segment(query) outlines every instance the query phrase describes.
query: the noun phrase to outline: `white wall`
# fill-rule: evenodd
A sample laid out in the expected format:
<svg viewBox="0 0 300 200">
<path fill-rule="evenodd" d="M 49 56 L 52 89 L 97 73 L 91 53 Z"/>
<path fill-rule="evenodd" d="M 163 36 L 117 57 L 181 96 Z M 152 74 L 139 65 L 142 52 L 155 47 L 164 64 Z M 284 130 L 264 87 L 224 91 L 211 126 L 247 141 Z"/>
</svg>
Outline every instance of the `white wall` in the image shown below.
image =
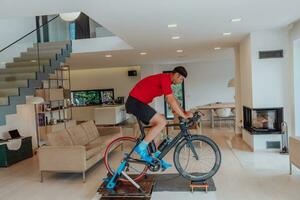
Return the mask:
<svg viewBox="0 0 300 200">
<path fill-rule="evenodd" d="M 240 49 L 241 48 L 237 47 L 234 49 L 235 57 L 235 83 L 234 81 L 235 87 L 235 112 L 236 116 L 235 132 L 237 133 L 241 133 L 242 120 L 243 116 L 242 109 L 243 108 L 242 104 L 241 93 L 242 93 L 241 78 L 240 73 L 241 75 L 240 58 Z"/>
<path fill-rule="evenodd" d="M 284 92 L 285 85 L 284 72 L 287 67 L 287 58 L 288 32 L 283 29 L 277 29 L 275 30 L 271 30 L 255 32 L 251 33 L 252 77 L 252 83 L 253 107 L 255 108 L 276 107 L 280 107 L 284 106 L 285 97 Z M 258 55 L 259 51 L 274 50 L 279 50 L 283 49 L 285 57 L 281 58 L 259 59 Z"/>
<path fill-rule="evenodd" d="M 254 32 L 249 35 L 243 40 L 241 41 L 240 48 L 241 68 L 242 104 L 253 108 L 272 107 L 284 107 L 284 120 L 288 123 L 290 134 L 294 134 L 294 129 L 293 102 L 292 98 L 293 82 L 293 72 L 290 66 L 291 54 L 289 42 L 288 28 L 283 28 L 281 29 L 274 29 Z M 268 50 L 279 50 L 283 48 L 284 54 L 284 58 L 258 59 L 258 52 Z"/>
<path fill-rule="evenodd" d="M 133 67 L 125 67 L 107 68 L 87 69 L 71 70 L 71 86 L 72 90 L 96 89 L 114 88 L 115 97 L 122 96 L 127 97 L 130 91 L 133 87 L 140 79 L 140 67 L 137 66 Z M 134 76 L 130 77 L 127 75 L 128 70 L 138 70 L 138 76 Z"/>
<path fill-rule="evenodd" d="M 294 100 L 295 103 L 294 106 L 295 112 L 294 110 L 295 116 L 294 114 L 295 120 L 294 118 L 295 128 L 295 135 L 300 136 L 300 39 L 299 39 L 295 41 L 294 42 L 294 55 L 293 53 L 294 59 Z"/>
<path fill-rule="evenodd" d="M 122 50 L 126 50 L 131 49 L 133 48 L 126 43 L 120 38 L 116 36 L 111 36 L 109 37 L 93 38 L 87 39 L 73 40 L 72 43 L 72 53 L 85 53 L 92 52 L 107 51 Z"/>
<path fill-rule="evenodd" d="M 231 60 L 204 62 L 197 62 L 193 63 L 179 64 L 186 68 L 188 72 L 188 77 L 185 81 L 185 85 L 186 109 L 190 109 L 198 106 L 219 101 L 222 102 L 234 102 L 235 91 L 234 88 L 228 88 L 227 85 L 230 79 L 234 78 L 235 74 L 235 69 L 234 56 Z M 149 75 L 162 72 L 168 70 L 172 70 L 176 65 L 171 66 L 155 66 L 153 70 L 149 70 L 149 67 L 142 67 L 142 74 L 149 76 Z M 156 103 L 155 103 L 157 111 L 161 113 L 164 113 L 163 97 L 161 97 L 156 99 Z"/>
<path fill-rule="evenodd" d="M 251 42 L 250 35 L 249 35 L 243 39 L 240 44 L 240 67 L 241 95 L 241 102 L 243 106 L 253 107 L 251 106 L 253 105 L 252 98 L 252 71 L 251 67 L 252 63 L 251 56 Z"/>
<path fill-rule="evenodd" d="M 64 21 L 59 17 L 55 19 L 48 24 L 49 28 L 49 40 L 50 42 L 61 41 L 69 40 L 70 37 L 69 32 L 69 22 L 66 22 Z M 48 21 L 55 17 L 57 15 L 51 15 L 53 16 L 48 16 Z M 42 29 L 41 30 L 42 32 Z"/>
<path fill-rule="evenodd" d="M 289 100 L 288 104 L 290 109 L 290 112 L 288 116 L 291 120 L 290 124 L 290 129 L 291 135 L 293 135 L 300 136 L 300 55 L 300 22 L 297 22 L 290 27 L 289 34 L 289 49 L 290 53 L 289 60 L 289 66 L 287 70 L 289 72 L 288 81 L 288 91 L 287 89 Z"/>
<path fill-rule="evenodd" d="M 25 17 L 27 18 L 5 19 L 0 19 L 0 49 L 1 49 L 12 43 L 24 35 L 35 29 L 35 18 L 33 17 Z M 0 68 L 3 68 L 5 63 L 7 62 L 11 62 L 13 58 L 19 56 L 20 52 L 25 51 L 28 47 L 32 47 L 33 43 L 36 42 L 36 33 L 32 33 L 32 34 L 28 36 L 4 51 L 0 53 Z"/>
</svg>

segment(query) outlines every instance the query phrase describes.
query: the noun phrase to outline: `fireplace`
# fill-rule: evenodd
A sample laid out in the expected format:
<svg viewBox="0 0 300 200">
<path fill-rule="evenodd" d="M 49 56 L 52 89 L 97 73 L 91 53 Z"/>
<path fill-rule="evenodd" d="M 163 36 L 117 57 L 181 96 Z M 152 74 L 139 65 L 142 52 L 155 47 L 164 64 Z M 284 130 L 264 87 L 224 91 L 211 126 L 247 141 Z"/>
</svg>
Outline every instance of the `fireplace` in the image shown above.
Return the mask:
<svg viewBox="0 0 300 200">
<path fill-rule="evenodd" d="M 280 134 L 281 132 L 281 124 L 283 121 L 283 109 L 282 107 L 278 108 L 251 108 L 244 106 L 243 109 L 243 116 L 244 128 L 250 132 L 252 134 Z"/>
</svg>

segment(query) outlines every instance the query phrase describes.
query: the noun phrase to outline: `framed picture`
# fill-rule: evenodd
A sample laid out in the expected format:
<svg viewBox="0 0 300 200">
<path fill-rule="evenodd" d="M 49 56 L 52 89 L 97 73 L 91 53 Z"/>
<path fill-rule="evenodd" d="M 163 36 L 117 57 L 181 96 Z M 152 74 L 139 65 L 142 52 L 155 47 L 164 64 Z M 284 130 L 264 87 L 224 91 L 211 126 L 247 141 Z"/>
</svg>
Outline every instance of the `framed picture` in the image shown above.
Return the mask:
<svg viewBox="0 0 300 200">
<path fill-rule="evenodd" d="M 178 84 L 176 85 L 172 84 L 172 90 L 175 97 L 179 102 L 181 107 L 185 110 L 185 99 L 184 86 L 184 82 L 180 83 L 182 84 Z M 166 101 L 166 99 L 164 99 L 164 107 L 165 115 L 166 119 L 173 119 L 174 117 L 172 110 L 170 106 Z M 165 71 L 162 73 L 171 73 L 171 71 Z"/>
</svg>

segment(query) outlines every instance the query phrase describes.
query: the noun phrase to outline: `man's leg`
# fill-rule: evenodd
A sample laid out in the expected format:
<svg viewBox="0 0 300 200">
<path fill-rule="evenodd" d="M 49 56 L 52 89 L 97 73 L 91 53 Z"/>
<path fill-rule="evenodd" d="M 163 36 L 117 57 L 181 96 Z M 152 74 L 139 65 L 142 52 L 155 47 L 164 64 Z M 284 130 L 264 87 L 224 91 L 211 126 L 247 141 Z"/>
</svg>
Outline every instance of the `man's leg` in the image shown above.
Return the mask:
<svg viewBox="0 0 300 200">
<path fill-rule="evenodd" d="M 165 117 L 162 115 L 157 113 L 151 118 L 150 123 L 151 127 L 147 135 L 143 141 L 137 147 L 135 151 L 140 155 L 142 159 L 148 162 L 152 162 L 153 160 L 153 158 L 148 154 L 147 149 L 149 143 L 163 130 L 167 123 Z M 163 160 L 161 160 L 162 168 L 165 169 L 171 167 L 172 165 Z M 153 154 L 157 157 L 161 153 L 158 151 Z"/>
<path fill-rule="evenodd" d="M 151 128 L 150 128 L 148 133 L 144 140 L 147 143 L 149 143 L 163 130 L 167 123 L 165 117 L 161 114 L 156 113 L 151 119 L 150 122 Z"/>
</svg>

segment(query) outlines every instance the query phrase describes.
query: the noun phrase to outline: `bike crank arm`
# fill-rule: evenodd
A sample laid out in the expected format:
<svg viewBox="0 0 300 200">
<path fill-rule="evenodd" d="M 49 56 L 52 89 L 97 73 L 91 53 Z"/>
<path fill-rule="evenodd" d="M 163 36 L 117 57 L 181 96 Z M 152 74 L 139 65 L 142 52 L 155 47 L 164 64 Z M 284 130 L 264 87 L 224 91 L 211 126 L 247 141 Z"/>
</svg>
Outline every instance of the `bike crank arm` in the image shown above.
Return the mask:
<svg viewBox="0 0 300 200">
<path fill-rule="evenodd" d="M 147 162 L 139 159 L 131 158 L 130 157 L 126 160 L 128 160 L 128 162 L 132 163 L 136 163 L 140 164 L 147 165 Z"/>
</svg>

